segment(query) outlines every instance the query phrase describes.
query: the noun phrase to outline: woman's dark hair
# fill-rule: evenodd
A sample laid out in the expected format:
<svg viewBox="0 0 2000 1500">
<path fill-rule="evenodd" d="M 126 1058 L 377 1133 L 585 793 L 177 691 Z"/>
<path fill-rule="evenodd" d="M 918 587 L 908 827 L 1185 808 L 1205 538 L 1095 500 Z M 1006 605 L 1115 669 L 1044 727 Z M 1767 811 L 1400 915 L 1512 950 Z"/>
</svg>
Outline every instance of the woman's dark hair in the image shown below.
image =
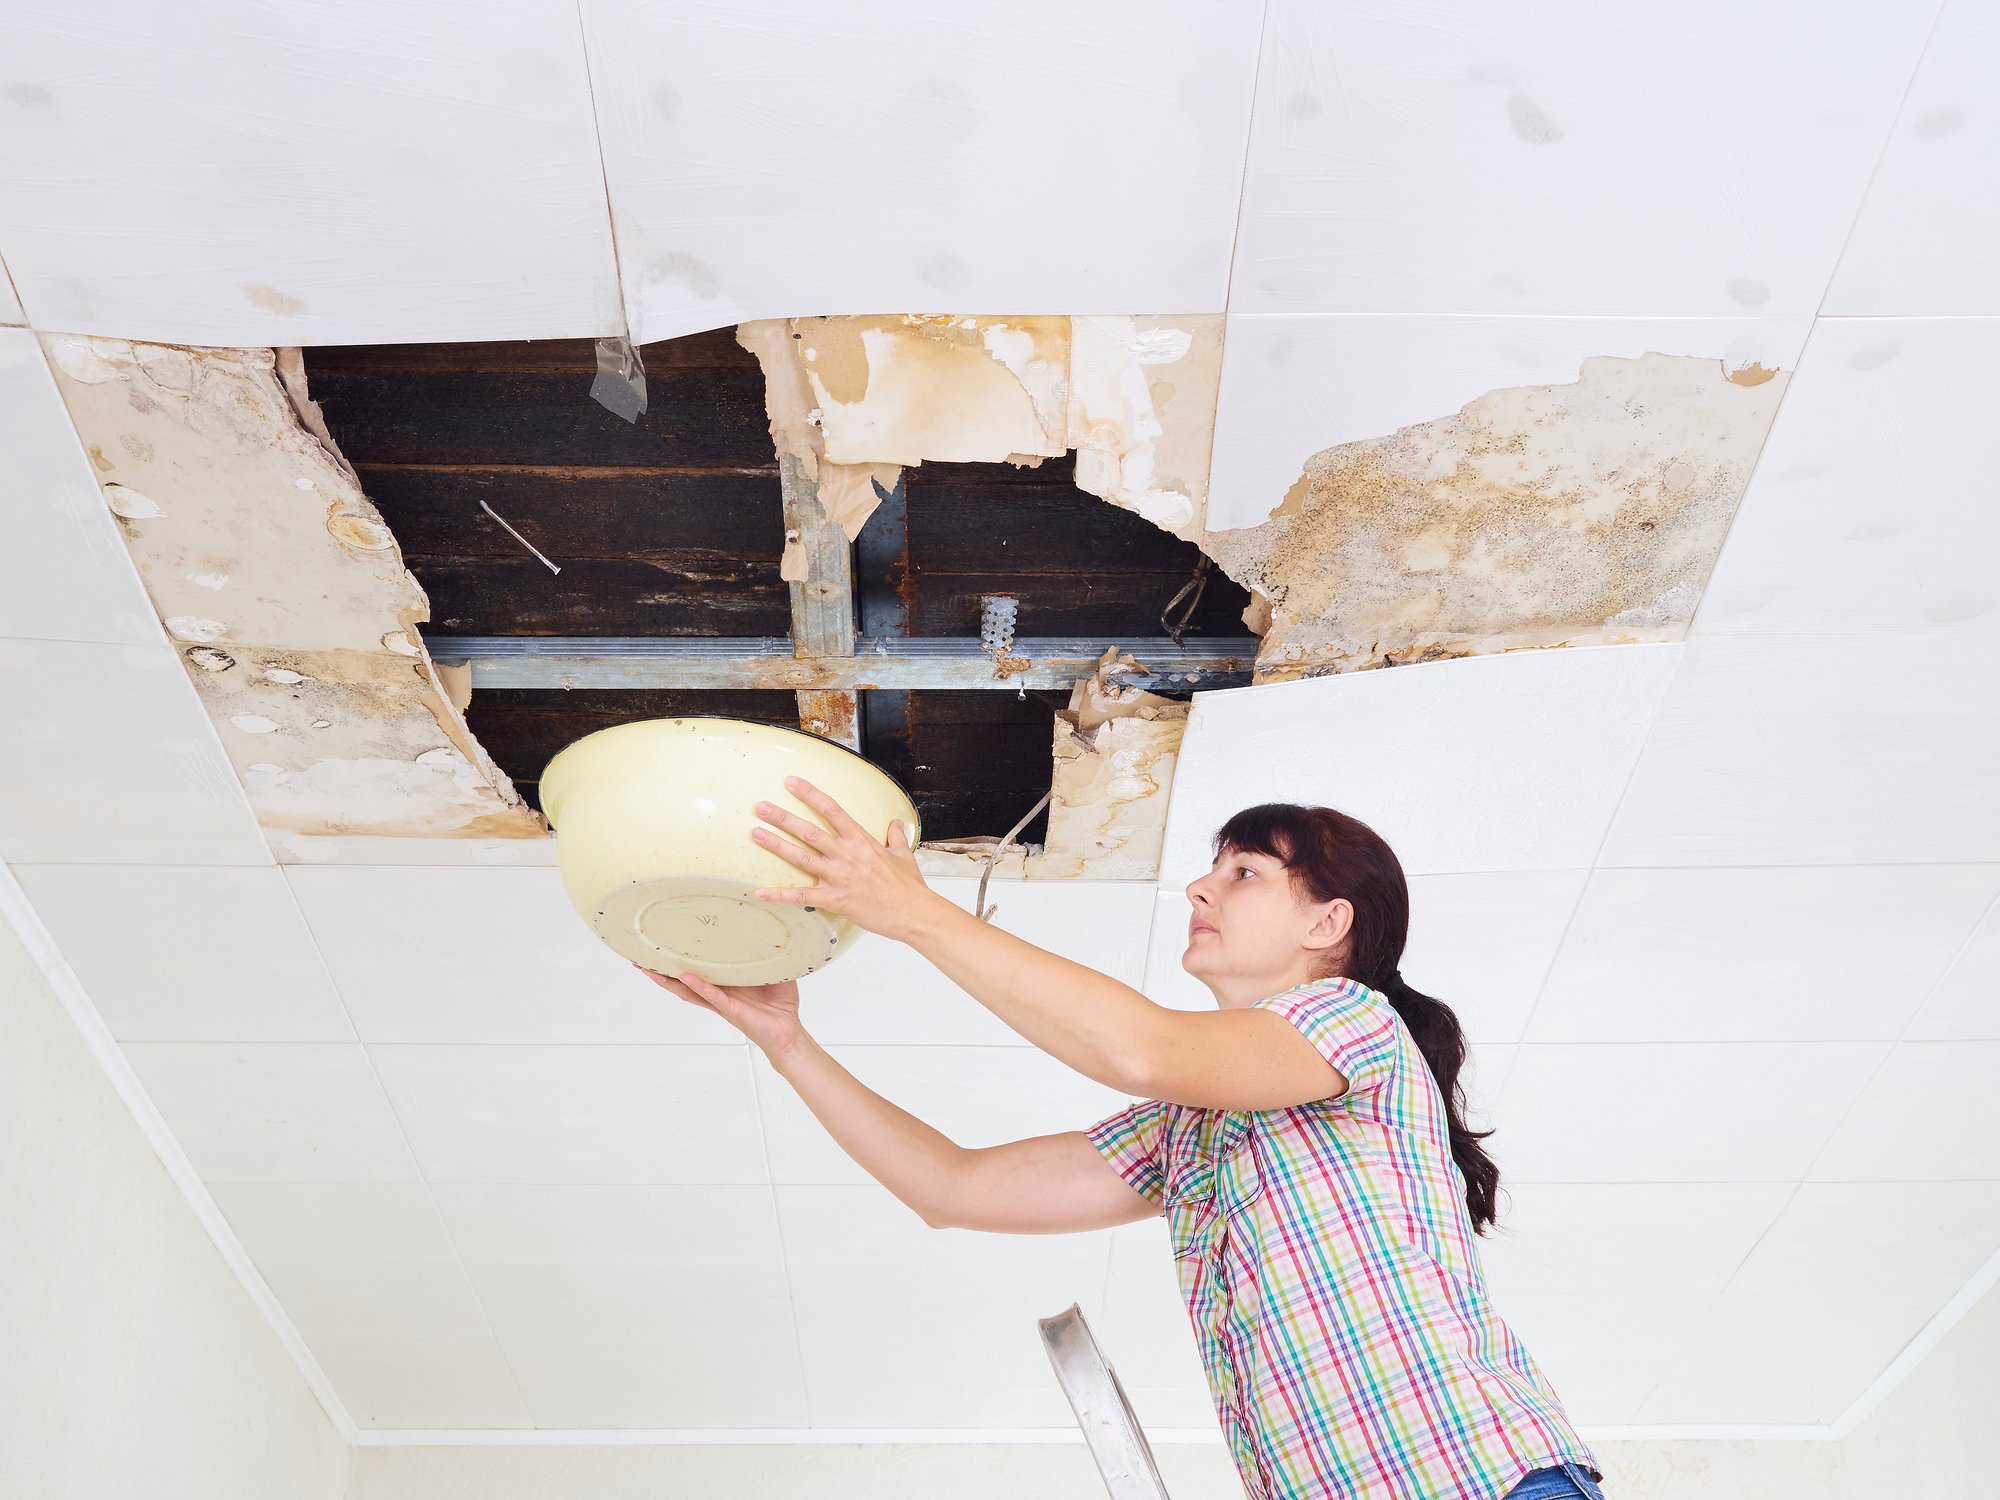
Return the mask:
<svg viewBox="0 0 2000 1500">
<path fill-rule="evenodd" d="M 1348 900 L 1355 915 L 1340 973 L 1383 994 L 1398 1013 L 1426 1061 L 1445 1104 L 1451 1154 L 1464 1180 L 1467 1205 L 1475 1231 L 1482 1232 L 1495 1220 L 1500 1170 L 1480 1144 L 1491 1132 L 1470 1130 L 1464 1120 L 1465 1099 L 1460 1077 L 1468 1050 L 1457 1016 L 1446 1003 L 1412 989 L 1399 974 L 1409 923 L 1409 892 L 1402 865 L 1387 843 L 1369 826 L 1332 808 L 1274 803 L 1251 807 L 1230 818 L 1216 836 L 1215 849 L 1260 854 L 1284 864 L 1296 886 L 1314 902 Z"/>
</svg>

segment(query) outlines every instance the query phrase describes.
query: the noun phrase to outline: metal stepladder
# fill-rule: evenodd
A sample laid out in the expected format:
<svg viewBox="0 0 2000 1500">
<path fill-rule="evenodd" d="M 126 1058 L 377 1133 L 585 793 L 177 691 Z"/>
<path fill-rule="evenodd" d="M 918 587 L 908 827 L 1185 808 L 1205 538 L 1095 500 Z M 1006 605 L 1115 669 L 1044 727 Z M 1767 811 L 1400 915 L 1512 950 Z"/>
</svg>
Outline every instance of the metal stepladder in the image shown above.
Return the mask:
<svg viewBox="0 0 2000 1500">
<path fill-rule="evenodd" d="M 1096 1342 L 1078 1306 L 1073 1305 L 1064 1312 L 1038 1322 L 1046 1352 L 1112 1500 L 1170 1500 L 1143 1431 L 1114 1370 Z"/>
</svg>

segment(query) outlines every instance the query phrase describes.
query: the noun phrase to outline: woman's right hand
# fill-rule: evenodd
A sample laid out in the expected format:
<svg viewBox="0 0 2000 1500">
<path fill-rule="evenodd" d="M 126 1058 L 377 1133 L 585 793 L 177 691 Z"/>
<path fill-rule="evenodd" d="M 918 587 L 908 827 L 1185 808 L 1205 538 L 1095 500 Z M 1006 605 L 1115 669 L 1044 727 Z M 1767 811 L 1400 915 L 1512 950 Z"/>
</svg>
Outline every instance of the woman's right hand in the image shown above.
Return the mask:
<svg viewBox="0 0 2000 1500">
<path fill-rule="evenodd" d="M 673 979 L 640 967 L 640 972 L 664 989 L 687 1002 L 716 1013 L 773 1058 L 793 1047 L 804 1034 L 799 1017 L 799 995 L 796 980 L 761 986 L 724 988 L 688 973 Z"/>
</svg>

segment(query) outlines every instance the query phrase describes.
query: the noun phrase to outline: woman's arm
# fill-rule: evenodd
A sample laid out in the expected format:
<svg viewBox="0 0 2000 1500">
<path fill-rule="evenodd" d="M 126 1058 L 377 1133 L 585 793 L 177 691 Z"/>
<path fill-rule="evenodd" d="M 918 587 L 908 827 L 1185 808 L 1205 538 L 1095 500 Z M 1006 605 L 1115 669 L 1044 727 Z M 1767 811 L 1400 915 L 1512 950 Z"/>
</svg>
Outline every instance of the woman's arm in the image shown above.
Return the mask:
<svg viewBox="0 0 2000 1500">
<path fill-rule="evenodd" d="M 1264 1010 L 1188 1012 L 1160 1006 L 1133 988 L 979 920 L 925 886 L 900 824 L 885 844 L 873 840 L 827 795 L 794 777 L 791 789 L 825 818 L 832 833 L 767 803 L 757 813 L 797 841 L 789 843 L 766 829 L 757 830 L 760 842 L 820 881 L 812 888 L 759 890 L 764 899 L 820 906 L 911 946 L 1025 1039 L 1085 1075 L 1131 1095 L 1208 1108 L 1257 1110 L 1287 1107 L 1339 1095 L 1347 1082 L 1287 1020 Z"/>
<path fill-rule="evenodd" d="M 1160 1211 L 1118 1177 L 1082 1132 L 1071 1132 L 981 1149 L 962 1148 L 940 1132 L 867 1088 L 798 1025 L 796 984 L 729 991 L 687 975 L 677 982 L 650 975 L 662 987 L 722 1016 L 764 1050 L 774 1069 L 792 1085 L 842 1150 L 930 1225 L 1019 1233 L 1059 1233 L 1108 1227 L 1155 1215 Z"/>
<path fill-rule="evenodd" d="M 1131 1095 L 1208 1108 L 1265 1109 L 1288 1107 L 1339 1094 L 1346 1082 L 1289 1022 L 1264 1010 L 1189 1012 L 1161 1006 L 1130 986 L 985 923 L 933 892 L 908 922 L 903 939 L 1027 1040 L 1086 1075 Z"/>
</svg>

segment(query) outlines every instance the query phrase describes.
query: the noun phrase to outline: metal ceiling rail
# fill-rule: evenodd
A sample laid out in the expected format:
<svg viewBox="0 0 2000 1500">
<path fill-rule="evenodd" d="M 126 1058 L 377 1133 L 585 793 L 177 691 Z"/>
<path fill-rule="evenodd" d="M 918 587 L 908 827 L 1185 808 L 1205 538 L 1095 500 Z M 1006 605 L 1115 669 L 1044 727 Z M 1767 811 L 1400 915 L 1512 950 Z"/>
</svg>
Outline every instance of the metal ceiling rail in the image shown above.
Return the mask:
<svg viewBox="0 0 2000 1500">
<path fill-rule="evenodd" d="M 1169 693 L 1249 684 L 1258 643 L 1255 637 L 1189 639 L 1180 647 L 1161 637 L 1134 639 L 1018 637 L 1005 658 L 988 654 L 975 637 L 858 637 L 853 656 L 796 657 L 787 637 L 426 637 L 426 647 L 439 664 L 470 663 L 475 689 L 732 689 L 813 690 L 1065 689 L 1092 676 L 1105 649 L 1115 647 L 1139 661 L 1143 670 L 1120 674 L 1120 683 Z"/>
</svg>

